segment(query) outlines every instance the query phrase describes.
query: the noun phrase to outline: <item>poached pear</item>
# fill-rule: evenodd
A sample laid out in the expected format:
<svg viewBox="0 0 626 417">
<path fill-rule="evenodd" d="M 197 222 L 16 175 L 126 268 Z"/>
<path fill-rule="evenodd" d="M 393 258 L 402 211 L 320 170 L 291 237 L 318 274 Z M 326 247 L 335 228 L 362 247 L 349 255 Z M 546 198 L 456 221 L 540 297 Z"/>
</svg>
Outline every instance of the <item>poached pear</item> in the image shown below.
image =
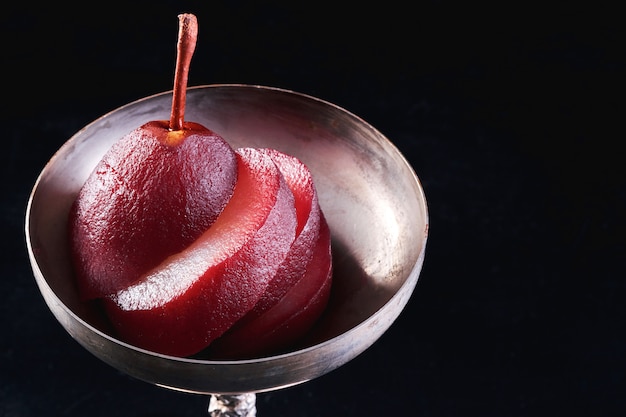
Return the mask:
<svg viewBox="0 0 626 417">
<path fill-rule="evenodd" d="M 70 211 L 69 226 L 70 245 L 80 294 L 84 300 L 98 299 L 120 339 L 139 347 L 174 356 L 193 356 L 215 344 L 215 354 L 229 357 L 257 355 L 284 347 L 303 335 L 321 314 L 328 300 L 332 279 L 332 262 L 330 232 L 320 208 L 311 173 L 299 160 L 275 150 L 246 148 L 234 149 L 220 136 L 202 125 L 184 120 L 187 74 L 197 35 L 197 20 L 192 14 L 179 15 L 180 28 L 176 69 L 170 120 L 150 121 L 124 136 L 104 155 L 81 189 Z"/>
</svg>

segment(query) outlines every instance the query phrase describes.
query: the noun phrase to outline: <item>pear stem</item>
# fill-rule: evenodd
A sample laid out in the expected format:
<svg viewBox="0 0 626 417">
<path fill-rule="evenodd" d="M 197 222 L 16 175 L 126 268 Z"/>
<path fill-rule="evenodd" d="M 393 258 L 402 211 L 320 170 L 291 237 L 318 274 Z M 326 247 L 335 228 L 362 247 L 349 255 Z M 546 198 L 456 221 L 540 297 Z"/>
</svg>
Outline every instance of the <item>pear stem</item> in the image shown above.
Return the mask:
<svg viewBox="0 0 626 417">
<path fill-rule="evenodd" d="M 170 130 L 182 130 L 183 128 L 189 68 L 192 56 L 194 52 L 197 40 L 198 29 L 197 20 L 193 14 L 186 13 L 178 15 L 179 21 L 179 30 L 177 46 L 177 56 L 174 80 L 172 106 L 169 126 Z"/>
</svg>

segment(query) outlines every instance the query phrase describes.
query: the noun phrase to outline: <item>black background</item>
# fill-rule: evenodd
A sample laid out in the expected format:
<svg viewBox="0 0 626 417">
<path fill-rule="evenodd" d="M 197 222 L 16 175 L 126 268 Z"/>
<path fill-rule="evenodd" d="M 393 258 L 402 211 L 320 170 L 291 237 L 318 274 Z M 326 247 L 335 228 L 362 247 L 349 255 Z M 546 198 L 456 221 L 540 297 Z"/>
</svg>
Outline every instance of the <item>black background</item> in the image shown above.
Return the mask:
<svg viewBox="0 0 626 417">
<path fill-rule="evenodd" d="M 626 413 L 625 254 L 626 208 L 623 81 L 626 67 L 618 11 L 590 5 L 579 10 L 526 3 L 493 5 L 444 1 L 356 3 L 293 3 L 144 1 L 119 6 L 111 2 L 67 5 L 55 1 L 35 7 L 24 1 L 4 8 L 1 16 L 3 84 L 1 127 L 2 267 L 0 286 L 0 416 L 119 416 L 163 417 L 206 415 L 207 398 L 173 392 L 131 379 L 97 360 L 70 338 L 49 312 L 34 283 L 25 248 L 23 226 L 26 203 L 36 177 L 55 150 L 84 125 L 119 105 L 172 88 L 179 12 L 194 12 L 199 18 L 200 34 L 188 84 L 243 83 L 281 87 L 317 96 L 346 108 L 376 126 L 404 153 L 423 183 L 429 206 L 431 227 L 423 273 L 407 308 L 386 334 L 361 356 L 329 374 L 299 386 L 258 396 L 258 416 L 606 416 Z"/>
</svg>

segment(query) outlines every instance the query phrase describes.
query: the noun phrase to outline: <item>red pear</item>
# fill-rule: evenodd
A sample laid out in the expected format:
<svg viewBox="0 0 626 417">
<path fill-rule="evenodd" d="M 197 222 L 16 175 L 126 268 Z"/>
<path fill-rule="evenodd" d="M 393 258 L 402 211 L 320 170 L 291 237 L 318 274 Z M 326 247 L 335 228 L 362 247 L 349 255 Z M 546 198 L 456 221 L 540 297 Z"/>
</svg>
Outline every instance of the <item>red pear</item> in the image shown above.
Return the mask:
<svg viewBox="0 0 626 417">
<path fill-rule="evenodd" d="M 215 223 L 189 247 L 166 260 L 141 278 L 139 282 L 106 299 L 105 305 L 110 319 L 122 338 L 139 347 L 166 354 L 184 356 L 195 354 L 206 347 L 252 309 L 266 291 L 269 281 L 276 273 L 295 239 L 296 217 L 293 195 L 279 170 L 267 154 L 253 149 L 239 149 L 237 153 L 239 161 L 238 181 L 231 200 Z"/>
<path fill-rule="evenodd" d="M 86 181 L 70 211 L 69 226 L 71 249 L 80 295 L 84 300 L 100 298 L 113 327 L 121 339 L 140 348 L 175 356 L 193 356 L 214 343 L 217 354 L 230 357 L 262 354 L 294 342 L 308 330 L 321 314 L 328 300 L 332 278 L 330 231 L 320 208 L 311 173 L 301 161 L 275 150 L 246 148 L 235 151 L 220 136 L 200 124 L 183 121 L 188 67 L 196 40 L 198 26 L 194 15 L 179 15 L 180 27 L 177 62 L 170 120 L 149 122 L 126 135 L 112 146 Z"/>
</svg>

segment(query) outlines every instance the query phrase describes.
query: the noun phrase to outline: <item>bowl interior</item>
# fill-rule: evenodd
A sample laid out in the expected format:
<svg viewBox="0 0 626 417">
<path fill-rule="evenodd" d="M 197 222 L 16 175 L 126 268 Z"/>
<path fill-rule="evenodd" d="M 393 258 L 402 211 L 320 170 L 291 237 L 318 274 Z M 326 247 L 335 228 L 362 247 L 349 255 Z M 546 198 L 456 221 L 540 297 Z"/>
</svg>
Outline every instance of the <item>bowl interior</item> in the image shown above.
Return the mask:
<svg viewBox="0 0 626 417">
<path fill-rule="evenodd" d="M 53 157 L 43 170 L 33 190 L 27 211 L 26 225 L 27 245 L 36 281 L 48 306 L 65 329 L 82 345 L 107 363 L 139 379 L 180 390 L 207 393 L 259 392 L 299 383 L 326 373 L 353 358 L 372 344 L 394 321 L 408 301 L 420 273 L 428 230 L 428 218 L 425 198 L 417 176 L 401 154 L 381 133 L 359 118 L 332 104 L 294 92 L 264 87 L 236 85 L 218 85 L 190 88 L 187 95 L 186 120 L 200 123 L 220 134 L 234 147 L 272 147 L 302 159 L 312 172 L 322 207 L 332 232 L 334 264 L 334 283 L 329 307 L 302 347 L 281 355 L 237 361 L 218 361 L 176 358 L 138 349 L 114 338 L 95 314 L 79 302 L 68 255 L 66 225 L 69 208 L 92 169 L 115 140 L 147 121 L 170 118 L 171 92 L 163 93 L 128 104 L 98 119 L 73 136 Z"/>
</svg>

